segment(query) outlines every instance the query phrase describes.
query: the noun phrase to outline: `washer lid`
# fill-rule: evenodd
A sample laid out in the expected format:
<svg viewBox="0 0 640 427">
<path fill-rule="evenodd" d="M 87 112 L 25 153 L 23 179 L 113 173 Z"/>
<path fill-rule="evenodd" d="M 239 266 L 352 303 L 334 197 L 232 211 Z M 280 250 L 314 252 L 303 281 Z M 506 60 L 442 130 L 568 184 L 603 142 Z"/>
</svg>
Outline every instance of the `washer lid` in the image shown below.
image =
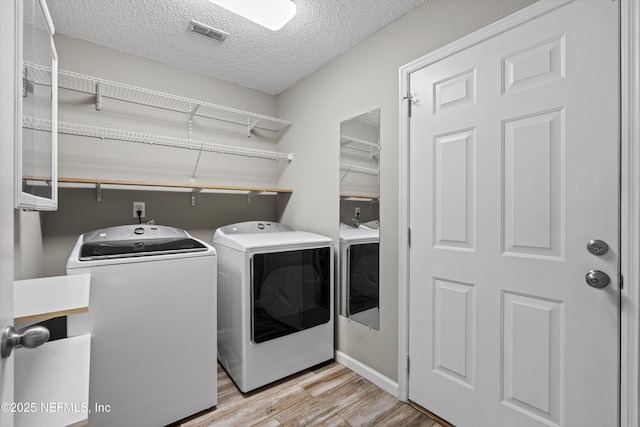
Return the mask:
<svg viewBox="0 0 640 427">
<path fill-rule="evenodd" d="M 290 231 L 294 231 L 296 230 L 286 225 L 275 222 L 265 221 L 248 221 L 239 223 L 227 225 L 219 228 L 216 233 L 228 235 L 229 234 L 243 234 L 264 233 L 268 233 Z"/>
<path fill-rule="evenodd" d="M 186 231 L 172 227 L 153 225 L 126 225 L 106 228 L 83 234 L 79 257 L 79 261 L 158 255 L 170 253 L 177 253 L 206 251 L 207 247 L 200 242 L 192 238 Z"/>
<path fill-rule="evenodd" d="M 339 235 L 341 243 L 377 243 L 379 240 L 379 229 L 355 228 L 351 228 L 349 229 L 340 229 Z"/>
</svg>

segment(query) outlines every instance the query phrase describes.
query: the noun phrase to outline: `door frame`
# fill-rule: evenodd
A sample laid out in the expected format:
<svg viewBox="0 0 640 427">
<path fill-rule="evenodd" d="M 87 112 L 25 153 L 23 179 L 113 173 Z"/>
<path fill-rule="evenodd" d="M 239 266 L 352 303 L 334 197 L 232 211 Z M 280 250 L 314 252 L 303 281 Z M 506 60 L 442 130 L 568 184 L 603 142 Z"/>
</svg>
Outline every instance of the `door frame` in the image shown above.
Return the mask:
<svg viewBox="0 0 640 427">
<path fill-rule="evenodd" d="M 640 338 L 640 221 L 640 6 L 636 0 L 612 0 L 620 2 L 620 77 L 621 103 L 620 107 L 621 181 L 620 190 L 621 236 L 620 251 L 621 273 L 624 278 L 624 286 L 621 292 L 621 343 L 620 426 L 625 427 L 638 427 L 639 384 Z M 402 99 L 410 93 L 409 79 L 412 73 L 557 8 L 574 0 L 541 0 L 531 5 L 399 68 L 400 105 L 399 114 L 399 224 L 398 232 L 399 246 L 399 273 L 398 396 L 398 400 L 408 401 L 409 375 L 409 203 L 409 129 L 408 102 Z"/>
<path fill-rule="evenodd" d="M 16 45 L 17 30 L 19 26 L 16 13 L 21 4 L 19 0 L 0 1 L 0 55 L 3 59 L 0 63 L 0 329 L 13 324 L 13 290 L 14 272 L 13 263 L 14 241 L 13 235 L 14 229 L 14 190 L 15 186 L 14 163 L 14 151 L 18 125 L 17 114 L 18 93 L 20 80 L 17 74 L 17 57 L 18 53 Z M 14 357 L 0 360 L 0 402 L 14 402 Z M 14 426 L 14 415 L 9 411 L 0 411 L 0 425 Z"/>
</svg>

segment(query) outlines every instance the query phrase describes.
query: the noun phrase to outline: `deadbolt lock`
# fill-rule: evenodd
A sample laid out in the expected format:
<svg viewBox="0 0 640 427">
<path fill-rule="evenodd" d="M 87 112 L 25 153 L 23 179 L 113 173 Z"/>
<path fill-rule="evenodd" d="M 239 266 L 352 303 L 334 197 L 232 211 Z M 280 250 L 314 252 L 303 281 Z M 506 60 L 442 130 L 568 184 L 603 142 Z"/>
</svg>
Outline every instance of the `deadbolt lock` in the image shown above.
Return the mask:
<svg viewBox="0 0 640 427">
<path fill-rule="evenodd" d="M 595 239 L 594 240 L 590 240 L 587 245 L 587 250 L 592 254 L 596 256 L 601 256 L 607 253 L 609 249 L 609 247 L 607 243 L 601 240 Z"/>
</svg>

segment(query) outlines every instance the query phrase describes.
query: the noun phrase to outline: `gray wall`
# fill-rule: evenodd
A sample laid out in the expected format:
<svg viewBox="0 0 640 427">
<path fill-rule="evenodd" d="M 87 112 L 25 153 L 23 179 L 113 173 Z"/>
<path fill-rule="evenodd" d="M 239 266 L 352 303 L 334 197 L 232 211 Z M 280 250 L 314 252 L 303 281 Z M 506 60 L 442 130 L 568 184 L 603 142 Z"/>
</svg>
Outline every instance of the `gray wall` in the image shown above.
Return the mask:
<svg viewBox="0 0 640 427">
<path fill-rule="evenodd" d="M 54 212 L 41 212 L 44 240 L 43 247 L 44 257 L 43 261 L 45 276 L 64 275 L 67 259 L 79 235 L 85 232 L 111 226 L 137 223 L 132 214 L 132 202 L 145 201 L 146 216 L 143 221 L 154 220 L 157 224 L 168 225 L 188 230 L 193 236 L 210 243 L 215 229 L 223 225 L 242 221 L 257 220 L 276 221 L 276 203 L 275 196 L 264 195 L 256 197 L 249 204 L 246 194 L 219 194 L 201 193 L 197 195 L 195 206 L 191 206 L 189 192 L 182 192 L 115 190 L 102 190 L 102 201 L 97 202 L 95 189 L 59 189 L 59 209 Z"/>
<path fill-rule="evenodd" d="M 288 204 L 279 206 L 283 222 L 338 239 L 339 199 L 339 125 L 341 121 L 375 108 L 381 107 L 380 216 L 380 276 L 381 301 L 380 312 L 380 330 L 376 331 L 338 316 L 336 324 L 336 348 L 393 380 L 397 380 L 398 302 L 398 212 L 399 194 L 398 147 L 399 67 L 529 4 L 533 0 L 430 0 L 423 5 L 395 21 L 278 96 L 278 109 L 281 116 L 293 121 L 294 125 L 280 143 L 282 149 L 296 152 L 296 159 L 283 175 L 278 185 L 293 188 L 294 192 Z"/>
<path fill-rule="evenodd" d="M 360 213 L 359 222 L 362 223 L 379 219 L 379 205 L 376 200 L 373 202 L 357 200 L 340 200 L 340 216 L 339 218 L 340 222 L 350 226 L 354 226 L 355 210 L 356 207 L 360 208 Z"/>
</svg>

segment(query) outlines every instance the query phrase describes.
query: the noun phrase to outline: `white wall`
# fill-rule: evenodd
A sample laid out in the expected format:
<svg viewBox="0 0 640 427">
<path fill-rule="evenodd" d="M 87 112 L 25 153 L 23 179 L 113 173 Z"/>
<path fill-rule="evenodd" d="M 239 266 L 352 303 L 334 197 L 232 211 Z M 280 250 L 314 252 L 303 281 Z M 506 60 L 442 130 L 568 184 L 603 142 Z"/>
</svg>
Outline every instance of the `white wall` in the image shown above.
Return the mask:
<svg viewBox="0 0 640 427">
<path fill-rule="evenodd" d="M 276 98 L 265 93 L 142 58 L 62 35 L 56 35 L 55 39 L 58 52 L 60 69 L 66 70 L 153 90 L 270 116 L 276 116 Z M 59 135 L 59 177 L 104 178 L 189 183 L 198 157 L 198 151 L 119 141 L 110 141 L 66 135 Z M 95 96 L 59 89 L 60 105 L 59 120 L 63 121 L 186 139 L 189 133 L 187 114 L 143 106 L 102 97 L 102 111 L 95 110 Z M 199 182 L 222 185 L 272 186 L 277 182 L 278 162 L 204 152 L 200 161 L 195 178 Z M 248 138 L 245 126 L 235 125 L 196 116 L 192 122 L 192 139 L 209 142 L 265 149 L 276 149 L 276 141 L 262 134 Z"/>
<path fill-rule="evenodd" d="M 56 34 L 55 41 L 59 57 L 60 68 L 146 88 L 241 109 L 269 115 L 276 115 L 276 100 L 274 96 L 238 85 L 136 56 L 124 53 L 95 44 L 66 36 L 61 34 Z"/>
<path fill-rule="evenodd" d="M 16 280 L 36 278 L 44 275 L 42 231 L 40 212 L 30 212 L 19 210 L 14 210 L 14 277 Z"/>
<path fill-rule="evenodd" d="M 195 207 L 190 205 L 189 193 L 123 190 L 103 190 L 101 203 L 97 201 L 95 189 L 60 189 L 58 211 L 32 214 L 20 213 L 16 218 L 16 233 L 22 238 L 15 243 L 17 278 L 65 274 L 66 260 L 78 236 L 89 230 L 136 222 L 132 215 L 132 201 L 146 201 L 146 220 L 153 219 L 158 223 L 186 229 L 196 237 L 210 242 L 215 228 L 233 222 L 249 220 L 276 220 L 276 202 L 274 196 L 259 196 L 248 203 L 246 195 L 230 194 L 197 194 Z M 276 97 L 267 94 L 62 35 L 56 35 L 56 43 L 61 69 L 271 116 L 276 116 Z M 198 156 L 196 151 L 64 135 L 59 136 L 59 176 L 180 183 L 189 183 Z M 96 111 L 93 96 L 60 89 L 60 121 L 187 138 L 187 116 L 103 98 L 102 111 Z M 275 186 L 280 162 L 209 153 L 202 153 L 195 182 L 226 185 Z M 194 138 L 219 143 L 277 150 L 276 141 L 262 134 L 247 139 L 246 128 L 234 125 L 215 126 L 215 121 L 196 117 L 194 121 Z M 29 253 L 40 254 L 31 265 L 26 258 Z"/>
<path fill-rule="evenodd" d="M 397 228 L 399 195 L 398 146 L 398 113 L 400 101 L 398 67 L 534 2 L 533 0 L 431 0 L 386 27 L 278 96 L 278 108 L 280 116 L 293 121 L 294 125 L 280 143 L 281 149 L 295 151 L 296 159 L 280 179 L 279 185 L 293 188 L 294 192 L 288 204 L 280 206 L 282 221 L 290 225 L 331 236 L 336 242 L 338 238 L 339 182 L 338 176 L 339 158 L 339 122 L 374 108 L 381 108 L 380 138 L 382 150 L 380 164 L 381 198 L 380 215 L 381 231 L 380 286 L 381 292 L 380 331 L 371 330 L 357 323 L 338 316 L 336 324 L 336 348 L 393 380 L 397 380 L 398 298 Z"/>
</svg>

